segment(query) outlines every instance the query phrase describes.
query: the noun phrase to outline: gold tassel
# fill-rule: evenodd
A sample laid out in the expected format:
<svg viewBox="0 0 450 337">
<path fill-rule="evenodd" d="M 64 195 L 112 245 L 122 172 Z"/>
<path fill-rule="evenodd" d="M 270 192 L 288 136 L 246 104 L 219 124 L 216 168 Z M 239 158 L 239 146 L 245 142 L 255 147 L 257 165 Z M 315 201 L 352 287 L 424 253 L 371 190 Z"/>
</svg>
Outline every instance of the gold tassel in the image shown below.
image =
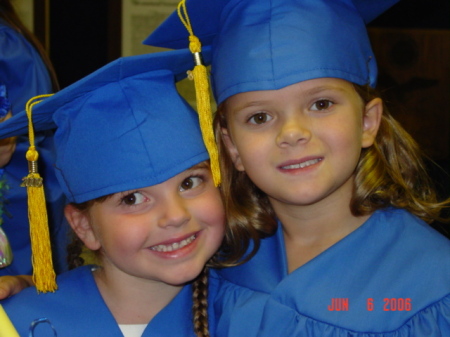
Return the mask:
<svg viewBox="0 0 450 337">
<path fill-rule="evenodd" d="M 30 146 L 26 154 L 29 166 L 29 173 L 27 177 L 23 178 L 23 182 L 20 186 L 27 187 L 28 201 L 28 213 L 30 229 L 33 271 L 33 280 L 37 288 L 38 292 L 53 292 L 57 289 L 56 280 L 56 276 L 53 267 L 49 229 L 44 189 L 43 188 L 43 180 L 40 176 L 37 169 L 38 152 L 34 144 L 34 132 L 32 122 L 32 107 L 42 101 L 33 101 L 37 99 L 50 96 L 51 95 L 43 95 L 34 97 L 27 102 L 26 109 L 29 125 L 29 134 Z"/>
<path fill-rule="evenodd" d="M 217 144 L 216 145 L 213 128 L 213 121 L 210 97 L 210 93 L 207 68 L 203 64 L 201 57 L 201 44 L 199 39 L 194 35 L 187 12 L 186 7 L 185 0 L 182 0 L 178 6 L 178 14 L 182 22 L 190 34 L 189 39 L 189 48 L 191 52 L 194 55 L 195 65 L 194 69 L 190 72 L 190 79 L 193 79 L 195 87 L 197 108 L 199 117 L 200 126 L 204 142 L 210 157 L 211 169 L 215 186 L 219 186 L 221 181 Z"/>
</svg>

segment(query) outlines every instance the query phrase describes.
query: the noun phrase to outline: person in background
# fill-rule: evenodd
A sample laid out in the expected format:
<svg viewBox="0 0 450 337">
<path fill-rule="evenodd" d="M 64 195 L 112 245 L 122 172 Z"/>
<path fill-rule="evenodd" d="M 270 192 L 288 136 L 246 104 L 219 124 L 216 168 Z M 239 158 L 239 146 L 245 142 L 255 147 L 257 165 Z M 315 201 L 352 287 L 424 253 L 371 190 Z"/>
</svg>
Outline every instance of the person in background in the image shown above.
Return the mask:
<svg viewBox="0 0 450 337">
<path fill-rule="evenodd" d="M 184 2 L 193 31 L 204 45 L 211 45 L 213 53 L 211 71 L 218 108 L 215 118 L 215 127 L 222 163 L 222 189 L 229 227 L 241 229 L 235 233 L 244 242 L 250 242 L 249 253 L 256 253 L 250 261 L 240 266 L 216 271 L 217 278 L 270 295 L 261 317 L 257 336 L 380 336 L 450 336 L 450 241 L 427 224 L 440 218 L 441 211 L 450 205 L 450 200 L 438 200 L 423 163 L 422 154 L 414 140 L 395 120 L 376 91 L 377 66 L 364 25 L 397 1 L 323 0 L 235 0 L 213 1 L 188 0 Z M 145 40 L 147 44 L 170 48 L 185 48 L 188 43 L 188 34 L 176 12 Z M 248 319 L 242 309 L 222 313 L 232 318 L 235 327 L 226 327 L 229 336 L 239 336 Z"/>
<path fill-rule="evenodd" d="M 34 35 L 24 26 L 9 0 L 0 0 L 0 85 L 4 86 L 4 96 L 10 103 L 10 114 L 14 115 L 25 109 L 25 105 L 29 98 L 39 95 L 55 92 L 59 89 L 56 75 L 47 53 Z M 4 160 L 1 167 L 3 172 L 1 179 L 3 183 L 1 206 L 2 206 L 2 222 L 1 227 L 9 241 L 12 251 L 12 260 L 9 264 L 0 266 L 0 298 L 4 298 L 17 291 L 23 286 L 29 283 L 30 279 L 26 276 L 32 273 L 26 189 L 20 186 L 23 177 L 28 174 L 28 168 L 23 159 L 28 149 L 28 141 L 26 137 L 19 137 L 6 140 L 11 147 L 16 148 L 11 153 L 10 160 Z M 54 255 L 57 273 L 66 270 L 66 259 L 65 248 L 67 244 L 66 234 L 68 226 L 64 217 L 63 210 L 66 200 L 63 193 L 56 180 L 54 169 L 51 164 L 53 160 L 53 131 L 49 130 L 36 135 L 36 146 L 40 153 L 38 165 L 46 182 L 46 198 L 49 210 L 50 229 L 55 248 Z M 9 275 L 23 275 L 16 278 L 9 277 Z"/>
</svg>

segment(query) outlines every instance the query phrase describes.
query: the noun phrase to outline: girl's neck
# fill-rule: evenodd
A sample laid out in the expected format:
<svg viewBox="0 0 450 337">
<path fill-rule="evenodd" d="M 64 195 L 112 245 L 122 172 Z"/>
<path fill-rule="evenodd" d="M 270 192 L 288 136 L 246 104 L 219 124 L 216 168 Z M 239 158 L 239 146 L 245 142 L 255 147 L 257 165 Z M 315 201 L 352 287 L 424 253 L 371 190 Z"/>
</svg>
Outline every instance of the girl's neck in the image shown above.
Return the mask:
<svg viewBox="0 0 450 337">
<path fill-rule="evenodd" d="M 357 217 L 352 214 L 349 207 L 351 195 L 346 197 L 341 195 L 336 198 L 331 198 L 315 204 L 302 206 L 296 205 L 290 205 L 272 202 L 274 210 L 282 224 L 286 250 L 287 259 L 289 273 L 300 267 L 345 237 L 363 224 L 370 216 L 365 216 Z"/>
<path fill-rule="evenodd" d="M 94 273 L 94 278 L 101 294 L 105 302 L 118 324 L 148 324 L 158 312 L 162 310 L 181 290 L 183 286 L 174 286 L 159 282 L 140 278 L 121 272 L 107 266 L 97 269 Z"/>
</svg>

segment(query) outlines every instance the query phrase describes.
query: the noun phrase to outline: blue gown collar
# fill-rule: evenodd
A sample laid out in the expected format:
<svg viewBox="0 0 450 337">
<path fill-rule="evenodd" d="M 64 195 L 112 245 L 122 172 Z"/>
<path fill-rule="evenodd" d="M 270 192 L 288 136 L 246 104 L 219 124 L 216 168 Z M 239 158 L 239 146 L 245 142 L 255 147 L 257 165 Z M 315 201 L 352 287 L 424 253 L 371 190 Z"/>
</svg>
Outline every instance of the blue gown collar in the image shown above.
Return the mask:
<svg viewBox="0 0 450 337">
<path fill-rule="evenodd" d="M 280 222 L 278 226 L 276 233 L 269 237 L 262 239 L 260 247 L 256 255 L 251 260 L 244 264 L 236 267 L 222 269 L 216 271 L 220 276 L 230 282 L 259 292 L 270 293 L 277 285 L 288 273 L 287 261 L 285 249 L 279 249 L 284 246 L 284 241 L 283 232 Z M 248 251 L 251 251 L 252 247 L 251 245 Z"/>
<path fill-rule="evenodd" d="M 193 328 L 192 307 L 192 287 L 187 284 L 180 292 L 170 303 L 153 318 L 144 331 L 142 337 L 147 337 L 184 336 L 194 336 Z"/>
</svg>

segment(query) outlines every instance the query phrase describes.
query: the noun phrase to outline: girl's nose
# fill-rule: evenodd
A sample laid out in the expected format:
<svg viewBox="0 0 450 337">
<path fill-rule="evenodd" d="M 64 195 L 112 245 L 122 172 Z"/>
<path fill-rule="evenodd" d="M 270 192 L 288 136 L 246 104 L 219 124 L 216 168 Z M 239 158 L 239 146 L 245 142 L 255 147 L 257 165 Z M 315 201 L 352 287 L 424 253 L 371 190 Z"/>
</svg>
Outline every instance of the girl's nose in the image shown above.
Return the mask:
<svg viewBox="0 0 450 337">
<path fill-rule="evenodd" d="M 294 146 L 303 143 L 307 142 L 311 137 L 311 133 L 310 128 L 308 124 L 307 118 L 302 118 L 297 115 L 296 116 L 292 116 L 286 119 L 283 124 L 282 124 L 277 137 L 277 143 L 279 147 Z"/>
<path fill-rule="evenodd" d="M 158 226 L 162 228 L 171 227 L 179 227 L 189 222 L 191 216 L 188 209 L 185 204 L 184 199 L 177 195 L 167 199 L 162 206 L 163 208 L 162 216 L 158 219 Z"/>
</svg>

